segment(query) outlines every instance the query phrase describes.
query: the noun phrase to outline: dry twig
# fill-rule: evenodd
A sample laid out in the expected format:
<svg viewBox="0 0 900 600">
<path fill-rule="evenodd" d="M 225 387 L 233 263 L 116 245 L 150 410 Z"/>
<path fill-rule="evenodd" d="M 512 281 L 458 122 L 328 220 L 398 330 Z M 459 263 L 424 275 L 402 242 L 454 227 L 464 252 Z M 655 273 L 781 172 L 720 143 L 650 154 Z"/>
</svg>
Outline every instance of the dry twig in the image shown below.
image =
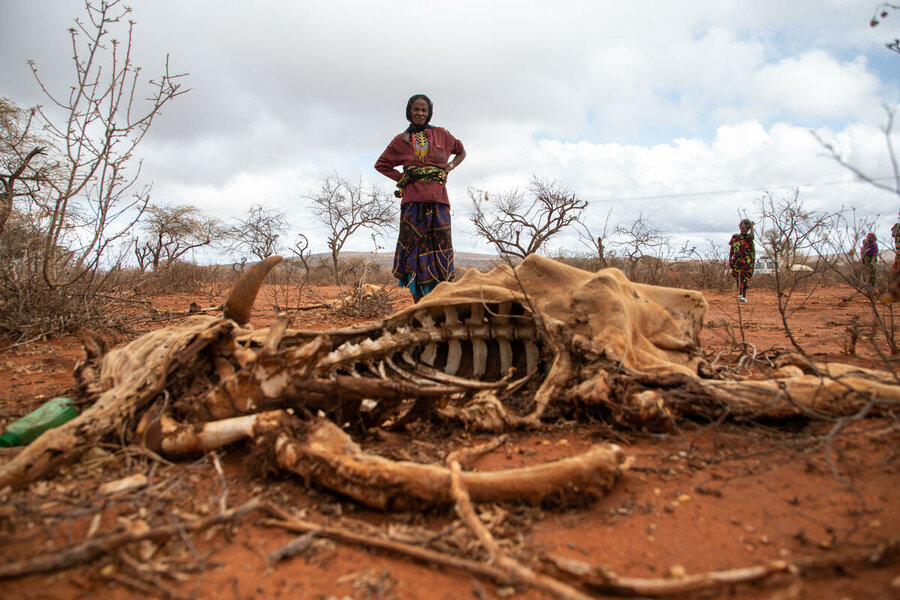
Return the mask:
<svg viewBox="0 0 900 600">
<path fill-rule="evenodd" d="M 44 573 L 58 571 L 93 560 L 122 546 L 147 539 L 159 541 L 184 532 L 202 531 L 216 525 L 229 522 L 245 514 L 259 509 L 262 505 L 262 498 L 256 497 L 242 505 L 210 517 L 156 528 L 149 528 L 145 523 L 137 524 L 126 531 L 102 536 L 87 540 L 56 552 L 41 555 L 0 566 L 0 579 L 16 578 L 37 573 Z"/>
</svg>

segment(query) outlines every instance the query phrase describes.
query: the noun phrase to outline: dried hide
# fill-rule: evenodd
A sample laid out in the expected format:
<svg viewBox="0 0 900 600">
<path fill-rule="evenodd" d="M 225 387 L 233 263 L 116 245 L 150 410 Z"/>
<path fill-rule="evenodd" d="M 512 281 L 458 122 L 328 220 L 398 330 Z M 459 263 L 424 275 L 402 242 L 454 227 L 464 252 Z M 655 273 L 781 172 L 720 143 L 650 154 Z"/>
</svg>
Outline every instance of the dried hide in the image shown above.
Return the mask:
<svg viewBox="0 0 900 600">
<path fill-rule="evenodd" d="M 245 329 L 255 296 L 267 272 L 281 260 L 275 256 L 252 267 L 230 295 L 223 318 L 200 316 L 146 335 L 107 353 L 86 343 L 89 358 L 76 369 L 83 397 L 95 402 L 81 417 L 43 436 L 0 470 L 0 486 L 23 484 L 106 435 L 130 425 L 141 442 L 168 456 L 202 452 L 248 437 L 275 453 L 273 463 L 368 505 L 386 509 L 449 502 L 449 472 L 441 466 L 394 462 L 366 454 L 341 431 L 403 426 L 418 419 L 450 419 L 473 429 L 497 431 L 520 427 L 538 428 L 558 410 L 577 415 L 586 411 L 626 426 L 657 426 L 682 416 L 718 417 L 724 412 L 738 417 L 853 414 L 881 398 L 900 402 L 900 386 L 886 373 L 829 365 L 807 365 L 807 372 L 768 381 L 717 380 L 699 352 L 699 337 L 707 305 L 700 292 L 633 284 L 614 268 L 591 274 L 538 256 L 530 256 L 514 269 L 502 265 L 485 274 L 471 270 L 454 283 L 442 283 L 422 301 L 383 320 L 327 332 L 291 330 L 284 315 L 266 330 Z M 606 491 L 627 463 L 618 447 L 600 444 L 584 454 L 546 468 L 473 477 L 466 485 L 476 498 L 539 502 L 570 497 L 573 490 Z M 335 425 L 314 419 L 321 412 Z"/>
</svg>

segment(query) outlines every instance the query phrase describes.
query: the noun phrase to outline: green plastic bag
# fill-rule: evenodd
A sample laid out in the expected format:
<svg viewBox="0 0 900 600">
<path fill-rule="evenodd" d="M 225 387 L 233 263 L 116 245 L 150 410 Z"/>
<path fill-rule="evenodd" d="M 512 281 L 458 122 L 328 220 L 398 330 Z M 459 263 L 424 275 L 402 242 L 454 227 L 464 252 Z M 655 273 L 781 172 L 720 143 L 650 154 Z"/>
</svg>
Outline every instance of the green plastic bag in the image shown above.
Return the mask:
<svg viewBox="0 0 900 600">
<path fill-rule="evenodd" d="M 47 402 L 37 409 L 18 420 L 10 424 L 0 438 L 0 447 L 7 447 L 23 445 L 27 445 L 45 431 L 59 426 L 72 419 L 78 415 L 78 409 L 73 406 L 71 398 L 57 397 Z"/>
</svg>

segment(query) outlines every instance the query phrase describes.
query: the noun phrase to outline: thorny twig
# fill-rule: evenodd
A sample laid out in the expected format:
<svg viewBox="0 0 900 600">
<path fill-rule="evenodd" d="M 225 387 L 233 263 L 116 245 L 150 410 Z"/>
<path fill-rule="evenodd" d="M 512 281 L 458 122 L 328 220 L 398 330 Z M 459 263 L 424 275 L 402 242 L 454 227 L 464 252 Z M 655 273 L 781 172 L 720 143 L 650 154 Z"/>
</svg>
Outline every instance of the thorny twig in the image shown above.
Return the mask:
<svg viewBox="0 0 900 600">
<path fill-rule="evenodd" d="M 455 508 L 461 519 L 466 523 L 489 553 L 490 561 L 509 573 L 514 579 L 542 590 L 564 600 L 589 600 L 589 596 L 561 581 L 535 572 L 504 553 L 475 513 L 471 501 L 460 476 L 461 468 L 459 459 L 461 455 L 484 450 L 489 444 L 474 449 L 453 451 L 448 457 L 447 462 L 451 472 L 451 489 L 455 502 Z"/>
<path fill-rule="evenodd" d="M 166 539 L 183 531 L 188 532 L 202 531 L 216 525 L 228 522 L 245 514 L 259 509 L 262 505 L 262 498 L 256 497 L 240 506 L 206 518 L 154 528 L 135 524 L 130 528 L 122 532 L 114 533 L 84 541 L 54 553 L 45 554 L 0 566 L 0 579 L 5 579 L 40 573 L 52 572 L 90 561 L 122 546 L 147 539 Z"/>
</svg>

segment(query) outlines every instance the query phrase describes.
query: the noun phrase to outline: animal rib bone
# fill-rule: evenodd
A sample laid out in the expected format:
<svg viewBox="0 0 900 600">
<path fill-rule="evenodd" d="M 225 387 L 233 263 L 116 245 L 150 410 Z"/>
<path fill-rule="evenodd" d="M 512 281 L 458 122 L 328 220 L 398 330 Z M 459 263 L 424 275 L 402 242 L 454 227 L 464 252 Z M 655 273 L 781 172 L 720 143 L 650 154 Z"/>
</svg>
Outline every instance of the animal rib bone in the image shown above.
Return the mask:
<svg viewBox="0 0 900 600">
<path fill-rule="evenodd" d="M 371 507 L 383 510 L 400 510 L 452 503 L 449 469 L 442 466 L 401 461 L 397 462 L 365 453 L 339 428 L 329 421 L 318 421 L 303 442 L 287 434 L 281 434 L 276 441 L 275 452 L 280 467 Z M 489 472 L 466 472 L 461 475 L 474 502 L 524 501 L 533 504 L 551 502 L 555 504 L 582 503 L 607 492 L 621 473 L 630 465 L 621 449 L 613 444 L 601 444 L 580 455 L 531 467 Z"/>
</svg>

